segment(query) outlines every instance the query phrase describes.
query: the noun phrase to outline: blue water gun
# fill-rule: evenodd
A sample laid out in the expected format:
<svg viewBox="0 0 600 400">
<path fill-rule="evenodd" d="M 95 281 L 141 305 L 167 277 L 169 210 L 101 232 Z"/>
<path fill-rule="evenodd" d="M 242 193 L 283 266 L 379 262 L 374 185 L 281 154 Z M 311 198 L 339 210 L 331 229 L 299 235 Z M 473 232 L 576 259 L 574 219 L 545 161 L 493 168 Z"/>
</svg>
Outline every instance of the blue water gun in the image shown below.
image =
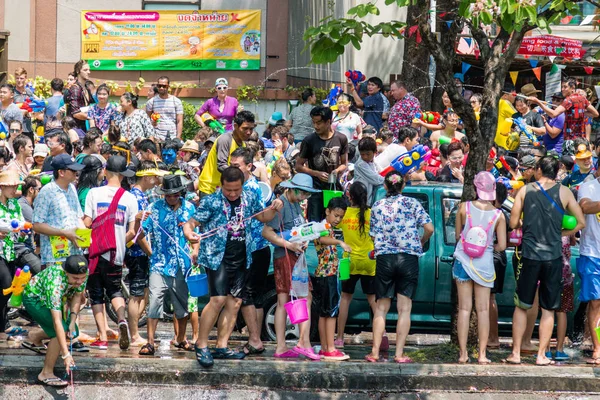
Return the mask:
<svg viewBox="0 0 600 400">
<path fill-rule="evenodd" d="M 34 112 L 36 113 L 44 111 L 46 107 L 46 101 L 42 99 L 37 99 L 31 98 L 27 100 L 26 101 Z"/>
<path fill-rule="evenodd" d="M 0 121 L 0 140 L 5 140 L 8 135 L 8 128 L 4 121 Z"/>
<path fill-rule="evenodd" d="M 356 88 L 359 83 L 365 81 L 366 77 L 361 71 L 357 70 L 349 70 L 345 72 L 345 76 L 352 81 L 353 84 Z"/>
<path fill-rule="evenodd" d="M 515 118 L 507 118 L 507 121 L 511 120 L 521 134 L 524 134 L 533 145 L 533 146 L 537 146 L 539 145 L 539 141 L 536 135 L 528 129 L 522 117 L 519 117 Z"/>
<path fill-rule="evenodd" d="M 337 103 L 337 98 L 342 92 L 341 86 L 339 85 L 332 84 L 331 87 L 330 91 L 326 99 L 324 100 L 323 101 L 323 105 L 329 107 L 335 106 Z"/>
<path fill-rule="evenodd" d="M 400 174 L 405 175 L 414 170 L 420 168 L 421 162 L 428 161 L 431 156 L 431 152 L 428 146 L 418 145 L 409 151 L 400 155 L 396 159 L 391 162 L 390 166 L 381 171 L 380 175 L 385 177 L 390 171 L 398 171 Z"/>
</svg>

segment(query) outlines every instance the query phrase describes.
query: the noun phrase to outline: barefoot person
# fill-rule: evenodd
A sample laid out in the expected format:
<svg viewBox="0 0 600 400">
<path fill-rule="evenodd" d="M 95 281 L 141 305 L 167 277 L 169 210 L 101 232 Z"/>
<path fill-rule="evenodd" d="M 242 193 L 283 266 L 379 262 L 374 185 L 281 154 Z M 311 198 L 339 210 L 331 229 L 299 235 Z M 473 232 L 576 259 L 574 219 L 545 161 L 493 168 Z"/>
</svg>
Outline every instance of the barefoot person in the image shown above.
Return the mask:
<svg viewBox="0 0 600 400">
<path fill-rule="evenodd" d="M 37 377 L 38 381 L 45 385 L 55 387 L 65 387 L 69 384 L 55 375 L 53 369 L 60 354 L 68 374 L 75 364 L 69 349 L 68 336 L 71 340 L 80 333 L 76 322 L 77 316 L 81 308 L 82 293 L 84 292 L 88 276 L 88 264 L 84 256 L 78 255 L 73 255 L 68 257 L 63 264 L 52 264 L 32 278 L 26 287 L 23 296 L 23 303 L 24 307 L 41 329 L 30 333 L 28 342 L 23 342 L 25 347 L 32 345 L 39 349 L 42 345 L 42 340 L 50 338 L 47 348 L 43 369 Z M 62 314 L 67 306 L 70 312 Z"/>
<path fill-rule="evenodd" d="M 493 251 L 502 252 L 506 246 L 506 224 L 504 215 L 492 203 L 496 197 L 496 183 L 492 174 L 484 170 L 476 175 L 474 182 L 477 192 L 477 200 L 468 202 L 462 204 L 456 216 L 456 237 L 462 239 L 458 241 L 454 254 L 455 260 L 453 270 L 453 276 L 457 283 L 459 307 L 458 320 L 458 337 L 460 349 L 459 363 L 467 363 L 469 359 L 467 348 L 467 343 L 472 305 L 473 291 L 475 294 L 475 300 L 478 322 L 479 355 L 478 362 L 483 365 L 491 362 L 486 356 L 486 350 L 490 326 L 489 321 L 489 312 L 490 290 L 494 285 L 496 277 L 494 266 Z M 473 251 L 470 242 L 471 233 L 485 233 L 486 241 L 484 246 L 480 245 Z M 494 245 L 494 232 L 498 242 Z"/>
</svg>

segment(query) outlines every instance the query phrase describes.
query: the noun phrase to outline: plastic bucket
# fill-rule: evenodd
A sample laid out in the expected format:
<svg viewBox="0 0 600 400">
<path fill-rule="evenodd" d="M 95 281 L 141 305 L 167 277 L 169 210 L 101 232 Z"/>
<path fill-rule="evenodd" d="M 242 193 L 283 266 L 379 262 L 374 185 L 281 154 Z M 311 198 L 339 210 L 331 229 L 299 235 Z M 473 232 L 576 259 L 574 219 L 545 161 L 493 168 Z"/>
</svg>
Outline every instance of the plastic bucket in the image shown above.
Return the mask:
<svg viewBox="0 0 600 400">
<path fill-rule="evenodd" d="M 595 328 L 595 332 L 599 340 L 600 340 L 600 326 L 598 326 Z"/>
<path fill-rule="evenodd" d="M 307 321 L 309 318 L 306 298 L 299 299 L 293 300 L 285 304 L 284 306 L 292 324 L 298 324 Z"/>
<path fill-rule="evenodd" d="M 344 196 L 342 191 L 330 190 L 323 190 L 323 199 L 324 207 L 328 207 L 329 201 L 333 198 L 340 197 Z"/>
<path fill-rule="evenodd" d="M 339 263 L 339 279 L 343 281 L 344 280 L 348 280 L 350 277 L 350 259 L 348 258 L 342 258 Z"/>
<path fill-rule="evenodd" d="M 186 278 L 186 280 L 191 297 L 200 297 L 205 296 L 209 292 L 207 276 L 206 274 L 199 274 L 195 275 L 191 275 Z"/>
</svg>

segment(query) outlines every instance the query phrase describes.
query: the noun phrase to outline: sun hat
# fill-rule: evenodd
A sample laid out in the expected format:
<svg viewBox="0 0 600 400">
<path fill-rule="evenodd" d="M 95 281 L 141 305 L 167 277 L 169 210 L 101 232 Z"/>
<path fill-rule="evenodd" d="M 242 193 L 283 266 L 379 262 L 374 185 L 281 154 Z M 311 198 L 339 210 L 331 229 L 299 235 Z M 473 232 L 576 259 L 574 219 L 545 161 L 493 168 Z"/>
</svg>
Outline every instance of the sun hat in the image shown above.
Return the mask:
<svg viewBox="0 0 600 400">
<path fill-rule="evenodd" d="M 215 87 L 222 85 L 229 86 L 226 78 L 221 77 L 221 78 L 216 79 L 215 83 Z"/>
<path fill-rule="evenodd" d="M 183 145 L 180 150 L 183 151 L 195 153 L 200 153 L 199 148 L 199 146 L 197 142 L 193 140 L 187 140 Z"/>
<path fill-rule="evenodd" d="M 108 158 L 106 165 L 106 169 L 107 171 L 120 174 L 125 177 L 132 177 L 136 174 L 134 170 L 128 168 L 128 164 L 126 158 L 122 156 L 118 155 L 113 155 Z"/>
<path fill-rule="evenodd" d="M 577 151 L 575 157 L 577 159 L 586 159 L 592 157 L 592 153 L 585 144 L 579 144 L 577 148 Z"/>
<path fill-rule="evenodd" d="M 283 114 L 280 112 L 274 112 L 271 116 L 268 121 L 268 124 L 271 125 L 275 126 L 277 122 L 278 121 L 283 119 L 284 120 L 286 119 L 284 118 L 283 118 Z"/>
<path fill-rule="evenodd" d="M 531 96 L 542 92 L 541 90 L 536 89 L 536 88 L 532 83 L 528 83 L 528 84 L 522 86 L 520 92 L 527 96 Z"/>
<path fill-rule="evenodd" d="M 483 171 L 478 173 L 475 177 L 474 182 L 477 192 L 479 199 L 489 201 L 494 201 L 496 198 L 496 182 L 494 177 L 491 173 L 486 171 Z"/>
<path fill-rule="evenodd" d="M 180 175 L 168 175 L 163 178 L 162 185 L 155 190 L 160 195 L 166 195 L 179 193 L 187 189 L 186 188 L 188 183 L 186 183 L 187 179 L 184 178 Z"/>
<path fill-rule="evenodd" d="M 47 157 L 49 153 L 49 149 L 47 145 L 42 143 L 39 143 L 35 145 L 35 146 L 33 154 L 33 157 Z"/>
<path fill-rule="evenodd" d="M 22 183 L 19 174 L 16 170 L 6 170 L 0 173 L 0 186 L 17 186 Z"/>
<path fill-rule="evenodd" d="M 63 153 L 53 157 L 51 162 L 51 166 L 55 171 L 60 170 L 66 170 L 68 169 L 74 171 L 81 171 L 85 166 L 76 162 L 74 158 L 67 154 Z"/>
<path fill-rule="evenodd" d="M 309 174 L 302 173 L 298 173 L 291 179 L 287 181 L 280 183 L 280 187 L 293 189 L 297 189 L 312 193 L 318 193 L 322 191 L 313 187 L 313 181 Z"/>
</svg>

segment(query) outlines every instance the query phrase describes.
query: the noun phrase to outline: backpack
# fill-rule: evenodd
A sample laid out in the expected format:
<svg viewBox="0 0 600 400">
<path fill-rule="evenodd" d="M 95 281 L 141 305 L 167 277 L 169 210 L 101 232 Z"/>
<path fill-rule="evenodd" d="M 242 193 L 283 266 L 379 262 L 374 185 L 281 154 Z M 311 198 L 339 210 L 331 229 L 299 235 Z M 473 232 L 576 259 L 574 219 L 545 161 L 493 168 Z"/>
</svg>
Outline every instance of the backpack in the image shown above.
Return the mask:
<svg viewBox="0 0 600 400">
<path fill-rule="evenodd" d="M 113 198 L 107 211 L 95 218 L 92 223 L 91 244 L 89 250 L 89 275 L 94 274 L 99 261 L 99 257 L 106 252 L 110 252 L 110 261 L 113 265 L 116 254 L 117 244 L 116 246 L 115 227 L 116 213 L 119 200 L 126 191 L 120 187 Z"/>
<path fill-rule="evenodd" d="M 466 230 L 466 234 L 461 233 L 461 240 L 465 254 L 472 258 L 479 258 L 484 255 L 484 254 L 489 242 L 488 233 L 496 221 L 501 211 L 497 209 L 493 217 L 485 228 L 480 225 L 473 226 L 470 212 L 471 202 L 467 202 L 466 208 L 467 222 L 468 229 Z"/>
</svg>

